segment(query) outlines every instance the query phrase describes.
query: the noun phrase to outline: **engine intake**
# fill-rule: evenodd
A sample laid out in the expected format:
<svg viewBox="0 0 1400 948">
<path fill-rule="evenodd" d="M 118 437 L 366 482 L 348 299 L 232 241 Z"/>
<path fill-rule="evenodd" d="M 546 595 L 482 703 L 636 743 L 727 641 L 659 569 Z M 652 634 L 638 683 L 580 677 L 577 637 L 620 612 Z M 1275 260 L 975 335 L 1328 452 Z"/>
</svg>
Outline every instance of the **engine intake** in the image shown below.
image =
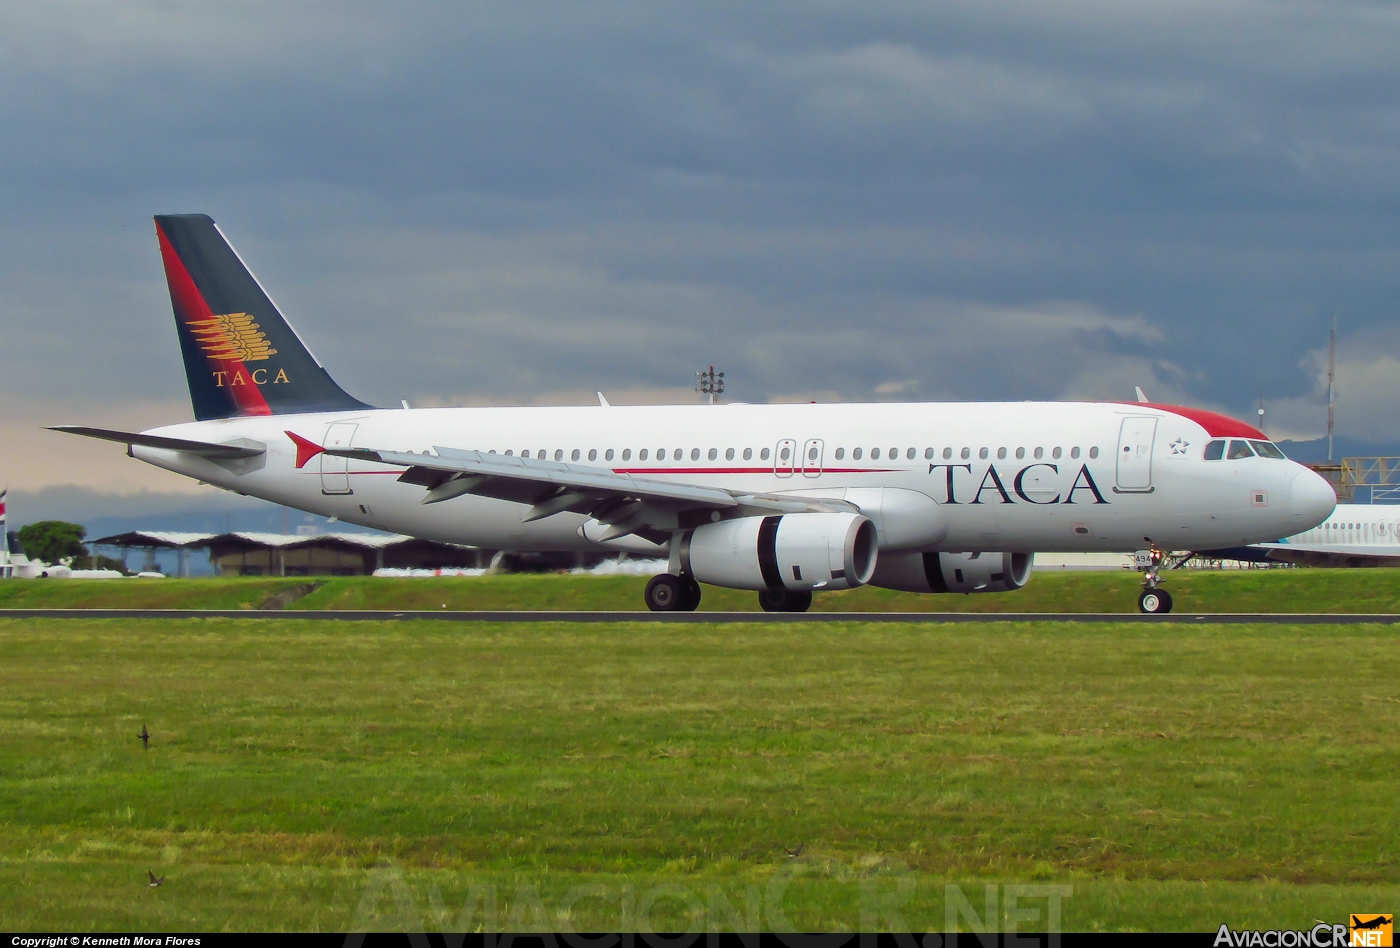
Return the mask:
<svg viewBox="0 0 1400 948">
<path fill-rule="evenodd" d="M 802 513 L 722 521 L 698 527 L 683 538 L 680 549 L 681 569 L 708 584 L 744 589 L 837 590 L 858 587 L 869 581 L 876 568 L 877 534 L 872 520 L 855 513 Z"/>
<path fill-rule="evenodd" d="M 1033 568 L 1033 553 L 986 553 L 922 553 L 882 554 L 870 584 L 879 587 L 922 593 L 969 593 L 1006 592 L 1021 588 L 1029 581 Z"/>
</svg>

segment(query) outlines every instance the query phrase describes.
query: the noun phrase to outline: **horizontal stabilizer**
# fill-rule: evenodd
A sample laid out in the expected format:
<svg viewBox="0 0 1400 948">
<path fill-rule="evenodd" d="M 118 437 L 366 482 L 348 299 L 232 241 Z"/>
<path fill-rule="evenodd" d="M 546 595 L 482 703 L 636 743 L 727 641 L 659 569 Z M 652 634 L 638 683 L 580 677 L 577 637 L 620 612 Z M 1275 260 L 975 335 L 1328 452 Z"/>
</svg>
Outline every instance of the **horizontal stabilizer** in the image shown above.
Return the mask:
<svg viewBox="0 0 1400 948">
<path fill-rule="evenodd" d="M 51 430 L 132 445 L 179 451 L 197 455 L 213 460 L 229 460 L 255 457 L 266 453 L 266 444 L 248 439 L 238 439 L 223 443 L 213 443 L 81 426 L 51 426 Z"/>
</svg>

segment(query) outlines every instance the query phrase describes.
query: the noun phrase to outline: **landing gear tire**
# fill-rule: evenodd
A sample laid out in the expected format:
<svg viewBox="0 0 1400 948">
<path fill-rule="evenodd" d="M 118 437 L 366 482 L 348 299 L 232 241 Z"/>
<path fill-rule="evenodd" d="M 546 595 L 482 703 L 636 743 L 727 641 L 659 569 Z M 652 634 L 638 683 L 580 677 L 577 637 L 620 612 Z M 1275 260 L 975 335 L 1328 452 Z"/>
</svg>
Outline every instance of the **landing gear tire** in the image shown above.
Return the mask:
<svg viewBox="0 0 1400 948">
<path fill-rule="evenodd" d="M 701 600 L 701 586 L 692 576 L 678 576 L 671 574 L 660 574 L 652 578 L 647 584 L 644 595 L 646 604 L 651 611 L 693 611 L 698 608 Z"/>
<path fill-rule="evenodd" d="M 774 590 L 770 589 L 759 592 L 759 600 L 761 608 L 766 612 L 786 612 L 803 613 L 809 610 L 812 602 L 812 593 L 808 591 L 795 591 L 784 589 Z"/>
<path fill-rule="evenodd" d="M 1143 589 L 1139 597 L 1138 606 L 1141 613 L 1146 614 L 1165 614 L 1171 612 L 1173 603 L 1171 595 L 1165 589 L 1157 588 Z"/>
<path fill-rule="evenodd" d="M 652 578 L 645 587 L 644 598 L 647 606 L 651 611 L 664 612 L 681 610 L 686 597 L 686 591 L 681 577 L 669 574 L 660 574 Z"/>
<path fill-rule="evenodd" d="M 689 576 L 680 577 L 682 592 L 681 603 L 676 607 L 677 611 L 694 611 L 698 609 L 702 596 L 701 586 L 693 577 Z"/>
</svg>

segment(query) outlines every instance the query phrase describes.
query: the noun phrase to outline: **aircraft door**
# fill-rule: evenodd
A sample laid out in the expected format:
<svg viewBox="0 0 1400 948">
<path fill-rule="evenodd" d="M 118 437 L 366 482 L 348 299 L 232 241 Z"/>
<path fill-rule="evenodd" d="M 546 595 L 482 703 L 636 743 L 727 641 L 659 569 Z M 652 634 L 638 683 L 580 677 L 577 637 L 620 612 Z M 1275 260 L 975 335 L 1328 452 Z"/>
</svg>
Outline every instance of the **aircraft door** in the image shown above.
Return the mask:
<svg viewBox="0 0 1400 948">
<path fill-rule="evenodd" d="M 321 471 L 322 493 L 328 495 L 347 495 L 353 493 L 349 485 L 348 477 L 347 458 L 321 454 Z M 357 425 L 352 423 L 337 423 L 329 426 L 322 446 L 328 448 L 349 448 Z"/>
<path fill-rule="evenodd" d="M 1153 447 L 1158 418 L 1148 416 L 1132 416 L 1124 419 L 1121 426 L 1117 457 L 1116 491 L 1121 492 L 1148 492 L 1152 491 L 1151 470 Z"/>
<path fill-rule="evenodd" d="M 804 477 L 815 478 L 821 475 L 823 462 L 824 442 L 820 439 L 808 439 L 805 443 L 802 452 L 801 467 Z"/>
<path fill-rule="evenodd" d="M 774 457 L 774 474 L 779 477 L 792 477 L 797 463 L 796 455 L 797 449 L 795 440 L 791 439 L 782 439 L 777 444 Z"/>
</svg>

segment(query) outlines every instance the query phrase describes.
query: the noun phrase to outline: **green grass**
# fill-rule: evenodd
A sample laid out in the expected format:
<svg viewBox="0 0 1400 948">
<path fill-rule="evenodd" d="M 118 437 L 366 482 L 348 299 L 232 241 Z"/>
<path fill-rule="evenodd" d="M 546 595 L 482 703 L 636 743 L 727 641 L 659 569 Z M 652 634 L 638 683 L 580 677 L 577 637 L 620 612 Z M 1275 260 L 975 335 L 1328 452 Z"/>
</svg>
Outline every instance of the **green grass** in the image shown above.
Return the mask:
<svg viewBox="0 0 1400 948">
<path fill-rule="evenodd" d="M 703 907 L 719 892 L 741 911 L 752 896 L 767 928 L 780 889 L 786 918 L 798 928 L 857 928 L 865 898 L 910 887 L 900 918 L 913 928 L 943 927 L 945 884 L 957 883 L 980 913 L 985 883 L 1072 886 L 1062 905 L 1067 929 L 1304 927 L 1354 911 L 1389 910 L 1400 900 L 1400 821 L 1393 784 L 1400 758 L 1400 654 L 1389 626 L 914 625 L 522 625 L 221 620 L 0 620 L 0 928 L 11 930 L 297 929 L 455 925 L 471 886 L 494 887 L 500 924 L 559 924 L 560 899 L 586 885 L 568 923 L 579 929 L 636 924 L 636 902 L 654 901 L 653 926 L 687 926 L 686 894 Z M 159 890 L 144 886 L 148 866 L 168 879 Z M 154 735 L 148 752 L 134 738 L 144 722 Z"/>
<path fill-rule="evenodd" d="M 470 578 L 378 579 L 333 579 L 290 607 L 296 609 L 632 610 L 641 608 L 646 576 L 499 575 Z M 1166 581 L 1178 612 L 1340 612 L 1387 613 L 1400 611 L 1400 569 L 1345 570 L 1272 569 L 1268 570 L 1176 571 Z M 1141 575 L 1128 571 L 1050 571 L 1034 574 L 1029 585 L 1013 593 L 920 595 L 870 587 L 815 595 L 813 611 L 888 612 L 1135 612 Z M 756 592 L 704 586 L 701 611 L 758 611 Z"/>
<path fill-rule="evenodd" d="M 313 578 L 211 578 L 173 579 L 128 578 L 122 579 L 39 579 L 0 581 L 0 608 L 105 608 L 176 609 L 195 608 L 218 609 L 261 609 L 279 593 L 319 581 Z"/>
<path fill-rule="evenodd" d="M 315 591 L 292 603 L 289 609 L 452 610 L 641 610 L 646 576 L 578 576 L 557 574 L 427 578 L 347 578 L 103 580 L 37 580 L 0 583 L 0 608 L 264 608 L 280 592 L 310 583 L 319 584 Z M 1168 574 L 1167 588 L 1173 593 L 1176 611 L 1209 613 L 1282 612 L 1394 613 L 1400 611 L 1400 569 L 1331 570 L 1273 569 L 1218 571 L 1181 570 Z M 1135 612 L 1139 575 L 1126 571 L 1046 571 L 1035 573 L 1029 585 L 1011 594 L 923 595 L 872 588 L 817 594 L 814 611 L 1045 612 Z M 756 593 L 704 586 L 701 611 L 758 611 Z"/>
</svg>

